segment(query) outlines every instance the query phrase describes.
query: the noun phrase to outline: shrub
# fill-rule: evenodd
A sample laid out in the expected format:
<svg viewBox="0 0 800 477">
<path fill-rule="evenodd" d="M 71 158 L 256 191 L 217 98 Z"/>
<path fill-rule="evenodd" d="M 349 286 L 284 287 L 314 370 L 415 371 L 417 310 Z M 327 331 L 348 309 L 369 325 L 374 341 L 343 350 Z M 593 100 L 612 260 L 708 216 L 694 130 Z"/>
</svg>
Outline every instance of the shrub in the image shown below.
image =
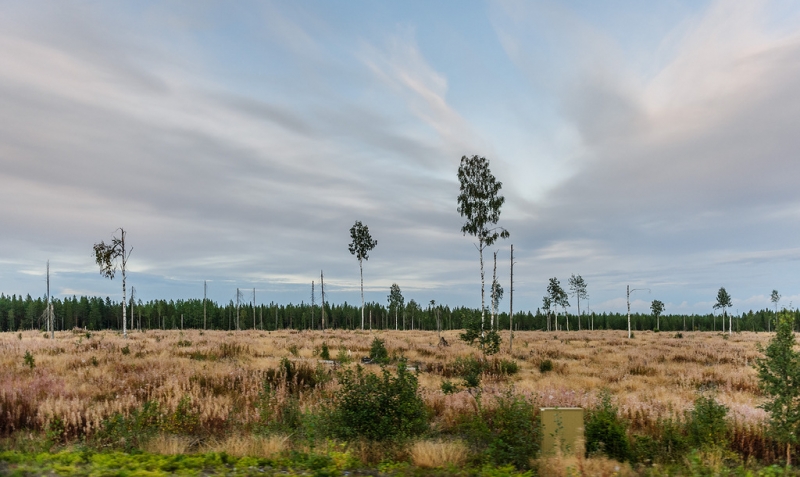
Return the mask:
<svg viewBox="0 0 800 477">
<path fill-rule="evenodd" d="M 129 345 L 126 344 L 126 346 L 120 349 L 123 355 L 128 355 L 130 354 L 130 350 Z"/>
<path fill-rule="evenodd" d="M 480 386 L 481 377 L 486 368 L 486 363 L 472 356 L 468 357 L 463 359 L 459 357 L 454 362 L 453 367 L 456 375 L 460 376 L 463 380 L 463 385 L 468 388 L 475 388 Z"/>
<path fill-rule="evenodd" d="M 485 409 L 478 400 L 478 413 L 463 423 L 463 428 L 468 439 L 475 449 L 482 451 L 479 458 L 485 462 L 498 466 L 511 464 L 520 469 L 529 468 L 531 459 L 538 453 L 541 436 L 541 431 L 535 411 L 534 405 L 523 397 L 515 396 L 509 392 L 496 398 L 496 406 L 492 409 Z"/>
<path fill-rule="evenodd" d="M 691 444 L 697 448 L 722 447 L 726 445 L 728 433 L 728 425 L 725 418 L 728 411 L 727 407 L 716 402 L 712 397 L 700 396 L 695 400 L 694 407 L 690 412 L 688 425 L 689 437 Z"/>
<path fill-rule="evenodd" d="M 346 348 L 342 347 L 341 347 L 337 355 L 337 361 L 342 364 L 348 364 L 352 361 L 351 357 L 348 353 Z"/>
<path fill-rule="evenodd" d="M 331 359 L 330 355 L 329 348 L 326 342 L 323 342 L 321 346 L 320 357 L 321 359 L 325 360 L 329 360 Z"/>
<path fill-rule="evenodd" d="M 683 427 L 680 423 L 670 419 L 657 421 L 656 427 L 659 431 L 657 436 L 636 436 L 631 443 L 631 460 L 638 463 L 653 464 L 657 463 L 664 464 L 674 464 L 683 462 L 691 449 L 688 438 L 684 434 Z"/>
<path fill-rule="evenodd" d="M 296 357 L 300 356 L 299 355 L 299 351 L 297 346 L 293 344 L 294 345 L 290 345 L 288 349 L 290 353 L 291 354 Z"/>
<path fill-rule="evenodd" d="M 441 389 L 444 394 L 449 395 L 447 394 L 452 394 L 458 391 L 458 386 L 450 381 L 448 380 L 444 380 L 441 385 Z"/>
<path fill-rule="evenodd" d="M 516 374 L 519 369 L 518 365 L 514 360 L 509 360 L 501 359 L 498 366 L 501 374 L 510 375 Z"/>
<path fill-rule="evenodd" d="M 385 347 L 385 342 L 377 337 L 372 341 L 370 350 L 369 357 L 373 362 L 380 364 L 387 364 L 389 361 L 389 357 L 387 349 Z"/>
<path fill-rule="evenodd" d="M 32 369 L 35 367 L 35 361 L 34 357 L 30 352 L 29 350 L 26 350 L 25 354 L 23 358 L 24 362 L 25 365 Z"/>
<path fill-rule="evenodd" d="M 540 373 L 545 373 L 549 372 L 553 370 L 553 364 L 551 360 L 549 359 L 543 359 L 539 364 L 539 369 Z"/>
<path fill-rule="evenodd" d="M 158 403 L 154 401 L 147 401 L 141 408 L 133 410 L 127 417 L 120 413 L 115 414 L 103 422 L 99 430 L 91 439 L 100 447 L 107 447 L 126 450 L 138 449 L 154 435 L 158 432 L 162 419 L 162 415 Z"/>
<path fill-rule="evenodd" d="M 408 371 L 404 360 L 398 365 L 396 377 L 383 368 L 381 377 L 370 373 L 365 374 L 361 366 L 357 366 L 355 372 L 351 369 L 341 373 L 339 379 L 341 387 L 336 396 L 336 403 L 331 418 L 333 436 L 347 440 L 363 438 L 373 441 L 381 441 L 407 438 L 419 435 L 426 431 L 428 427 L 426 408 L 418 390 L 418 382 L 416 376 Z"/>
<path fill-rule="evenodd" d="M 297 365 L 286 358 L 282 358 L 280 364 L 277 368 L 267 370 L 264 376 L 264 389 L 268 392 L 284 385 L 291 394 L 296 394 L 301 391 L 315 388 L 320 382 L 325 381 L 325 372 L 322 367 L 312 368 L 309 364 L 303 363 Z"/>
<path fill-rule="evenodd" d="M 589 414 L 585 424 L 586 446 L 587 455 L 601 453 L 622 462 L 628 459 L 630 454 L 630 447 L 626 431 L 626 426 L 619 416 L 617 408 L 611 403 L 611 396 L 609 390 L 605 390 L 600 393 L 598 407 Z"/>
<path fill-rule="evenodd" d="M 300 407 L 299 400 L 295 397 L 291 397 L 284 399 L 278 399 L 275 392 L 267 389 L 260 397 L 259 413 L 261 430 L 267 433 L 280 432 L 291 432 L 299 428 L 302 424 L 302 420 L 303 416 Z"/>
</svg>

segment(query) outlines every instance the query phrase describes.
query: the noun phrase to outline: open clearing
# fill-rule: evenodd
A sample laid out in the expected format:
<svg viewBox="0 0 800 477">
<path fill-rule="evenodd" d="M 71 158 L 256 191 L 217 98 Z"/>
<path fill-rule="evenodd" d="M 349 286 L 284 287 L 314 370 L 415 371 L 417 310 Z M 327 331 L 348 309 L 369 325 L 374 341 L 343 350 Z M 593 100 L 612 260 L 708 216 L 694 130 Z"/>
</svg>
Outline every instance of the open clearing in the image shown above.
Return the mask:
<svg viewBox="0 0 800 477">
<path fill-rule="evenodd" d="M 368 354 L 374 338 L 383 339 L 390 358 L 405 357 L 418 376 L 422 396 L 431 414 L 431 430 L 445 434 L 455 428 L 463 415 L 475 412 L 475 391 L 462 388 L 447 395 L 442 390 L 443 381 L 461 384 L 453 363 L 479 354 L 478 350 L 459 340 L 457 330 L 441 333 L 451 345 L 440 348 L 436 331 L 236 331 L 164 330 L 133 331 L 127 340 L 115 332 L 75 332 L 57 332 L 55 340 L 46 339 L 41 332 L 0 333 L 0 409 L 3 417 L 0 431 L 7 437 L 22 431 L 48 432 L 58 423 L 58 439 L 67 444 L 101 431 L 104 421 L 117 414 L 126 415 L 154 401 L 168 414 L 183 412 L 192 414 L 191 429 L 176 429 L 173 434 L 199 436 L 177 442 L 162 434 L 150 448 L 168 453 L 170 446 L 180 452 L 204 451 L 250 429 L 263 419 L 264 377 L 287 361 L 316 371 L 317 386 L 293 390 L 303 413 L 325 405 L 337 388 L 336 370 L 353 366 Z M 510 392 L 526 397 L 538 407 L 596 407 L 599 391 L 609 389 L 631 432 L 656 433 L 661 419 L 680 419 L 700 394 L 710 395 L 729 408 L 728 419 L 733 427 L 732 447 L 741 454 L 767 460 L 774 458 L 772 446 L 764 441 L 763 424 L 767 415 L 757 407 L 761 401 L 753 360 L 759 356 L 757 344 L 767 345 L 770 333 L 738 333 L 731 336 L 698 332 L 670 333 L 638 332 L 630 341 L 623 331 L 539 332 L 515 332 L 513 353 L 508 352 L 508 331 L 502 333 L 502 352 L 488 359 L 518 364 L 515 373 L 484 373 L 481 384 L 483 400 Z M 308 444 L 269 440 L 237 444 L 241 447 L 256 446 L 255 453 L 268 453 Z M 274 389 L 276 402 L 290 398 L 289 384 Z M 552 371 L 540 372 L 540 363 L 551 360 Z M 324 342 L 332 360 L 320 360 Z M 28 351 L 36 362 L 32 368 L 23 358 Z M 368 371 L 381 372 L 378 365 L 364 365 Z"/>
</svg>

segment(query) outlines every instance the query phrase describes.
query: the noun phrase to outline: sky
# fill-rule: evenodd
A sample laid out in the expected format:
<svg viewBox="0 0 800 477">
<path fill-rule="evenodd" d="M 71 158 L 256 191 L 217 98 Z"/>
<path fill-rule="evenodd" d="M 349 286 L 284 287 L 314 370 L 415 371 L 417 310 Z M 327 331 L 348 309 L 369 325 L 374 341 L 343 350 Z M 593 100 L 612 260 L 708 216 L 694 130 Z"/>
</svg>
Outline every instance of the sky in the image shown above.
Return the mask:
<svg viewBox="0 0 800 477">
<path fill-rule="evenodd" d="M 386 303 L 391 283 L 398 283 L 407 301 L 480 307 L 480 265 L 474 238 L 461 234 L 457 171 L 462 155 L 487 157 L 505 198 L 499 222 L 511 235 L 485 251 L 487 284 L 497 251 L 497 278 L 506 291 L 500 310 L 508 310 L 510 246 L 514 246 L 514 310 L 536 310 L 552 276 L 565 286 L 572 273 L 584 277 L 590 297 L 581 310 L 620 312 L 626 309 L 626 286 L 632 287 L 631 310 L 645 313 L 654 298 L 666 303 L 666 313 L 710 313 L 720 286 L 733 296 L 733 312 L 770 307 L 769 292 L 779 289 L 782 307 L 800 306 L 800 188 L 800 93 L 800 5 L 791 1 L 441 1 L 255 2 L 163 1 L 66 2 L 0 0 L 0 293 L 44 296 L 46 263 L 49 259 L 54 296 L 97 295 L 121 299 L 121 280 L 101 277 L 91 247 L 124 227 L 129 247 L 128 283 L 142 300 L 202 298 L 206 280 L 210 298 L 228 303 L 242 287 L 260 303 L 308 302 L 323 270 L 328 301 L 360 303 L 358 260 L 347 251 L 353 222 L 364 222 L 378 243 L 363 265 L 366 300 Z"/>
</svg>

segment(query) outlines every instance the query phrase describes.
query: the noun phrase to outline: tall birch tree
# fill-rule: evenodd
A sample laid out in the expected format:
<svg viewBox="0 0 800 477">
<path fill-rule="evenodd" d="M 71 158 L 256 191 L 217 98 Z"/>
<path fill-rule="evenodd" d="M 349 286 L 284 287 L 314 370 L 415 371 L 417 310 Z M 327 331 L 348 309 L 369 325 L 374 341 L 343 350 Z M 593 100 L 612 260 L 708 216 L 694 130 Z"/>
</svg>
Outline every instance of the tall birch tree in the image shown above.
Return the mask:
<svg viewBox="0 0 800 477">
<path fill-rule="evenodd" d="M 356 221 L 350 231 L 352 241 L 349 246 L 349 250 L 351 254 L 356 256 L 359 262 L 361 285 L 361 299 L 362 303 L 361 312 L 361 329 L 364 330 L 364 307 L 365 309 L 363 286 L 363 261 L 369 259 L 369 253 L 377 244 L 377 240 L 373 240 L 369 231 L 368 226 L 363 225 L 361 221 Z"/>
<path fill-rule="evenodd" d="M 119 236 L 112 236 L 111 243 L 107 244 L 103 241 L 99 243 L 94 244 L 93 249 L 96 262 L 100 269 L 100 274 L 105 277 L 113 280 L 118 268 L 121 270 L 122 278 L 122 290 L 123 294 L 122 305 L 122 314 L 123 336 L 127 339 L 126 314 L 127 316 L 126 282 L 126 271 L 127 261 L 133 249 L 127 250 L 125 243 L 126 233 L 123 228 L 118 228 Z"/>
<path fill-rule="evenodd" d="M 399 285 L 395 283 L 393 283 L 390 288 L 390 293 L 388 296 L 389 308 L 394 309 L 395 313 L 396 329 L 397 331 L 399 328 L 399 310 L 403 308 L 404 304 L 404 298 L 401 292 Z"/>
<path fill-rule="evenodd" d="M 505 229 L 496 225 L 499 220 L 501 208 L 506 198 L 499 194 L 503 184 L 495 179 L 489 168 L 489 162 L 486 158 L 475 155 L 471 157 L 462 156 L 458 172 L 458 177 L 460 184 L 460 193 L 457 199 L 458 206 L 457 211 L 467 220 L 461 228 L 463 235 L 470 234 L 478 240 L 476 247 L 479 251 L 481 282 L 481 330 L 483 334 L 485 317 L 485 276 L 483 258 L 484 249 L 491 246 L 500 238 L 509 238 L 509 232 Z"/>
</svg>

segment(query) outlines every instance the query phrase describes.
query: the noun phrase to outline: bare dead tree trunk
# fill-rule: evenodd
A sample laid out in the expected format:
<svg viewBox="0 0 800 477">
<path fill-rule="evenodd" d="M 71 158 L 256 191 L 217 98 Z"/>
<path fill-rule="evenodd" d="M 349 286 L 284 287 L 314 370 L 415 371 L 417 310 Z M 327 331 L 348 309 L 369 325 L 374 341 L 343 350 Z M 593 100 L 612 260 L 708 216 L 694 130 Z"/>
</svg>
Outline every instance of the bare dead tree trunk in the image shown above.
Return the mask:
<svg viewBox="0 0 800 477">
<path fill-rule="evenodd" d="M 206 307 L 207 295 L 207 281 L 204 280 L 204 297 L 203 302 L 204 320 L 204 324 L 203 328 L 207 330 L 207 311 Z"/>
<path fill-rule="evenodd" d="M 509 291 L 510 295 L 509 299 L 510 303 L 509 314 L 509 328 L 510 332 L 509 345 L 509 353 L 511 353 L 513 349 L 513 339 L 514 335 L 513 328 L 513 270 L 514 263 L 513 254 L 514 253 L 513 244 L 511 244 L 511 248 L 510 269 L 510 289 Z"/>
<path fill-rule="evenodd" d="M 324 278 L 322 270 L 320 275 L 321 285 L 321 295 L 322 307 L 321 316 L 322 330 L 324 333 L 326 324 L 325 319 L 325 303 L 324 282 Z"/>
<path fill-rule="evenodd" d="M 314 317 L 315 297 L 315 289 L 314 291 L 315 284 L 313 280 L 312 279 L 311 298 L 311 330 L 315 329 L 314 322 Z"/>
<path fill-rule="evenodd" d="M 255 315 L 256 297 L 256 291 L 254 287 L 253 290 L 253 303 L 252 308 L 253 316 L 254 330 L 257 329 L 256 314 Z"/>
<path fill-rule="evenodd" d="M 122 254 L 122 264 L 121 268 L 122 276 L 123 301 L 122 308 L 123 337 L 127 339 L 127 330 L 126 323 L 127 319 L 126 276 L 126 269 L 128 254 L 126 254 L 125 241 L 126 232 L 120 227 L 121 234 Z"/>
</svg>

